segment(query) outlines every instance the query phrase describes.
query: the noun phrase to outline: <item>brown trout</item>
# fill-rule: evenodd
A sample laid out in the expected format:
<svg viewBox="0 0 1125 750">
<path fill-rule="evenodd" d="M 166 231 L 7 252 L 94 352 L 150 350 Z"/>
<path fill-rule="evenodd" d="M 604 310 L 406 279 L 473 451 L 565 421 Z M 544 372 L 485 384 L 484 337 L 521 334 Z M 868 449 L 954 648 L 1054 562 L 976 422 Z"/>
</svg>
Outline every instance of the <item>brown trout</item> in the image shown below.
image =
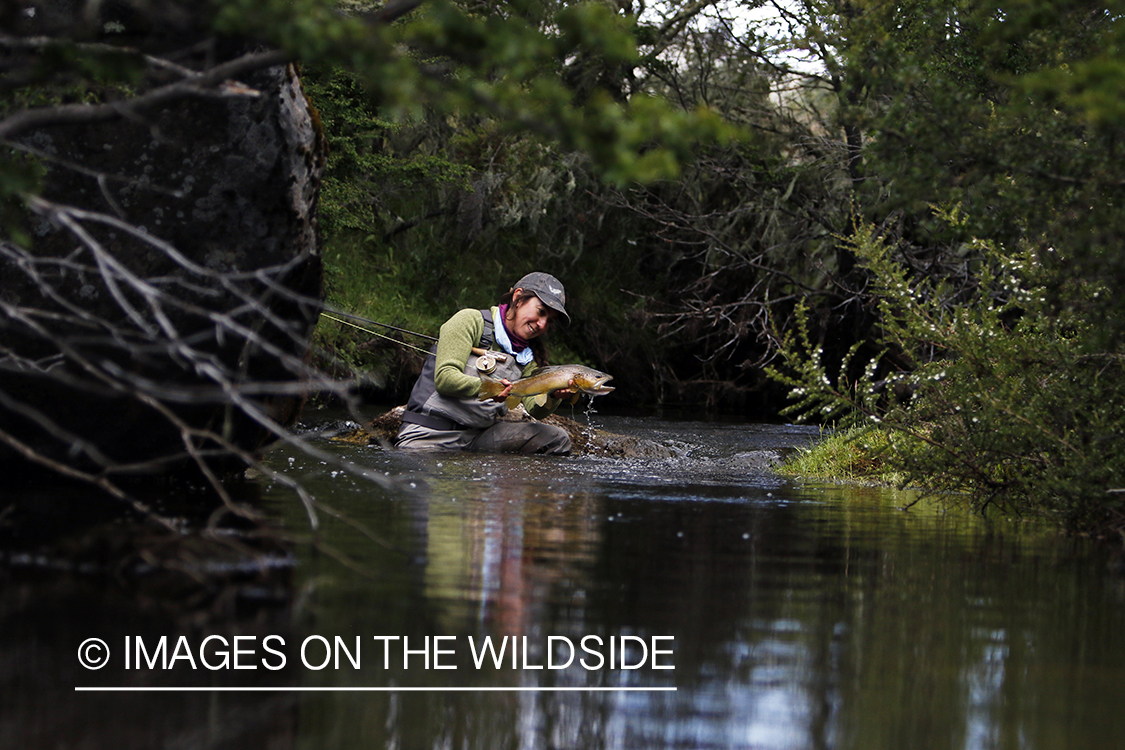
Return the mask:
<svg viewBox="0 0 1125 750">
<path fill-rule="evenodd" d="M 574 380 L 574 389 L 595 396 L 611 392 L 614 388 L 604 384 L 613 378 L 605 373 L 580 365 L 546 366 L 538 370 L 533 375 L 515 381 L 507 401 L 510 408 L 527 396 L 539 396 L 536 402 L 541 405 L 546 403 L 547 394 L 556 390 L 569 388 L 570 381 Z M 482 385 L 478 398 L 483 401 L 493 398 L 505 388 L 500 380 L 485 375 L 481 375 Z"/>
</svg>

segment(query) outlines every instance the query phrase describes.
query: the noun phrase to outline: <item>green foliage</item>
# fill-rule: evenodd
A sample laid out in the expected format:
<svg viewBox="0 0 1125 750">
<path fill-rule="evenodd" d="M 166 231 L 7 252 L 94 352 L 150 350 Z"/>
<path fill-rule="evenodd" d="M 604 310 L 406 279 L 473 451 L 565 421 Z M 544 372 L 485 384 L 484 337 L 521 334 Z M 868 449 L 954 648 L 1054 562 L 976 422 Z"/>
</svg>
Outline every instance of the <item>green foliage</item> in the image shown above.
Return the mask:
<svg viewBox="0 0 1125 750">
<path fill-rule="evenodd" d="M 404 209 L 384 199 L 388 183 L 407 189 L 414 197 L 437 193 L 447 188 L 466 189 L 471 170 L 467 165 L 454 163 L 444 156 L 415 149 L 401 155 L 394 146 L 395 135 L 402 132 L 404 126 L 381 117 L 374 102 L 356 74 L 341 68 L 332 68 L 322 71 L 314 68 L 306 71 L 304 81 L 305 92 L 315 104 L 330 148 L 320 205 L 322 228 L 329 233 L 350 230 L 369 233 L 381 226 L 393 223 L 392 215 Z"/>
<path fill-rule="evenodd" d="M 580 51 L 596 54 L 608 65 L 630 65 L 636 56 L 632 24 L 599 2 L 567 4 L 536 24 L 519 13 L 469 13 L 450 0 L 431 0 L 398 23 L 373 26 L 337 10 L 336 3 L 319 0 L 254 2 L 235 0 L 217 8 L 216 27 L 224 33 L 266 34 L 269 42 L 287 50 L 309 65 L 346 67 L 363 80 L 371 97 L 393 119 L 423 120 L 429 107 L 448 115 L 480 110 L 507 126 L 541 134 L 567 149 L 587 152 L 606 179 L 620 183 L 676 176 L 679 161 L 701 143 L 731 139 L 734 131 L 706 111 L 682 112 L 662 101 L 641 97 L 625 102 L 599 91 L 577 93 L 562 77 L 567 59 Z"/>
<path fill-rule="evenodd" d="M 1033 252 L 1008 253 L 990 242 L 977 243 L 977 284 L 970 299 L 951 300 L 948 288 L 918 277 L 870 225 L 858 228 L 850 240 L 853 251 L 871 275 L 880 312 L 876 356 L 861 355 L 857 344 L 836 372 L 828 372 L 821 351 L 810 342 L 805 311 L 796 332 L 784 340 L 785 369 L 772 374 L 792 388 L 792 412 L 805 419 L 845 415 L 854 424 L 876 425 L 897 437 L 886 459 L 909 483 L 962 498 L 979 510 L 994 504 L 1019 512 L 1044 513 L 1071 527 L 1088 529 L 1119 520 L 1124 509 L 1119 489 L 1125 486 L 1125 354 L 1100 348 L 1099 321 L 1091 304 L 1111 291 L 1103 284 L 1067 281 Z M 898 359 L 922 363 L 906 371 L 888 371 L 878 365 L 892 351 Z M 1066 313 L 1060 315 L 1047 290 L 1062 300 Z"/>
<path fill-rule="evenodd" d="M 1049 246 L 1065 261 L 1057 281 L 1089 282 L 1125 271 L 1125 213 L 1119 209 L 1125 192 L 1125 168 L 1119 154 L 1125 112 L 1120 101 L 1121 80 L 1125 80 L 1125 19 L 1116 3 L 1107 8 L 1081 3 L 1028 1 L 1015 4 L 980 3 L 947 5 L 922 1 L 905 6 L 889 3 L 873 4 L 846 44 L 846 58 L 865 89 L 859 121 L 867 133 L 862 163 L 870 179 L 859 188 L 859 211 L 877 223 L 894 211 L 911 217 L 902 227 L 914 244 L 933 247 L 985 237 L 1010 248 L 1026 242 L 1043 254 Z M 1094 303 L 1104 308 L 1103 345 L 1112 348 L 1125 333 L 1125 301 L 1115 294 Z M 963 206 L 965 221 L 952 229 L 926 217 L 930 204 Z"/>
<path fill-rule="evenodd" d="M 376 321 L 405 328 L 426 335 L 435 335 L 441 323 L 440 312 L 411 293 L 406 266 L 394 257 L 393 250 L 383 254 L 373 253 L 361 234 L 352 232 L 336 236 L 332 247 L 325 249 L 324 258 L 327 299 L 333 307 Z M 326 360 L 323 364 L 331 370 L 341 368 L 341 374 L 351 374 L 360 379 L 378 382 L 391 392 L 401 393 L 410 387 L 414 372 L 409 363 L 420 361 L 430 344 L 425 338 L 398 334 L 384 328 L 342 318 L 323 317 L 315 332 L 314 347 Z"/>
<path fill-rule="evenodd" d="M 297 59 L 307 63 L 335 62 L 354 69 L 378 73 L 382 65 L 392 65 L 393 36 L 387 27 L 365 24 L 360 18 L 339 12 L 337 3 L 332 0 L 224 0 L 214 4 L 213 28 L 221 34 L 260 39 L 290 53 Z"/>
<path fill-rule="evenodd" d="M 981 509 L 994 504 L 1019 512 L 1045 514 L 1076 529 L 1120 528 L 1123 520 L 1125 397 L 1122 373 L 1125 302 L 1110 280 L 1123 277 L 1125 172 L 1118 154 L 1125 117 L 1119 94 L 1125 68 L 1121 9 L 1071 2 L 943 3 L 918 0 L 908 3 L 841 4 L 824 25 L 821 39 L 838 54 L 826 59 L 827 79 L 840 104 L 838 122 L 849 148 L 850 204 L 860 224 L 838 243 L 842 257 L 858 264 L 839 263 L 825 296 L 804 295 L 790 319 L 784 306 L 771 311 L 783 361 L 771 374 L 791 390 L 793 415 L 882 431 L 891 439 L 883 458 L 908 481 Z"/>
<path fill-rule="evenodd" d="M 866 426 L 826 433 L 821 439 L 808 448 L 801 448 L 788 458 L 777 470 L 780 475 L 815 481 L 857 483 L 891 486 L 904 486 L 907 480 L 900 472 L 893 470 L 883 458 L 894 451 L 892 439 L 902 440 L 910 438 L 892 434 L 875 426 Z"/>
</svg>

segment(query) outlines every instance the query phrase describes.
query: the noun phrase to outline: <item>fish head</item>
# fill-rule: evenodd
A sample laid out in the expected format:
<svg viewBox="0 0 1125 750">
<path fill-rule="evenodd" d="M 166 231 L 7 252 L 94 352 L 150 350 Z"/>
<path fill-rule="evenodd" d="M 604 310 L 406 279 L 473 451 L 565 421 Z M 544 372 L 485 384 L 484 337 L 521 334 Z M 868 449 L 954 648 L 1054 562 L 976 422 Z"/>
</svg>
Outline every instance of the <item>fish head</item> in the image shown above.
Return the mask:
<svg viewBox="0 0 1125 750">
<path fill-rule="evenodd" d="M 615 388 L 605 384 L 612 379 L 612 376 L 602 372 L 588 368 L 583 368 L 576 373 L 572 379 L 576 387 L 583 392 L 592 395 L 602 395 L 613 391 Z"/>
</svg>

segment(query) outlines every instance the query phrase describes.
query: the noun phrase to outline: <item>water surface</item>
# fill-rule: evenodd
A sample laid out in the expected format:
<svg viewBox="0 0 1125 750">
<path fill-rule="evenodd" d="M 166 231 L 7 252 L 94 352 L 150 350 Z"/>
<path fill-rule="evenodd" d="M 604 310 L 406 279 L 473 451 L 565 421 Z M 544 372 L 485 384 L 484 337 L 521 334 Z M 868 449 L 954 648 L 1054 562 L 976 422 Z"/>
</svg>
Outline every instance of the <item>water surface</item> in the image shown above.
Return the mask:
<svg viewBox="0 0 1125 750">
<path fill-rule="evenodd" d="M 249 622 L 189 624 L 131 615 L 128 624 L 97 623 L 111 644 L 131 633 L 282 635 L 288 660 L 284 670 L 211 671 L 176 669 L 151 674 L 151 684 L 284 686 L 290 688 L 397 688 L 390 692 L 353 691 L 199 695 L 69 694 L 75 722 L 114 713 L 141 738 L 176 747 L 423 748 L 863 748 L 1013 748 L 1073 750 L 1118 747 L 1125 734 L 1125 583 L 1107 570 L 1105 551 L 1002 519 L 987 520 L 924 502 L 902 511 L 914 496 L 886 490 L 789 483 L 754 469 L 759 450 L 787 450 L 817 438 L 815 428 L 599 417 L 600 426 L 677 446 L 681 457 L 663 460 L 411 454 L 318 439 L 319 446 L 398 480 L 394 487 L 376 487 L 323 462 L 280 448 L 269 455 L 271 465 L 308 486 L 323 507 L 314 542 L 297 545 L 293 607 Z M 305 511 L 287 488 L 262 478 L 263 501 L 293 533 L 309 534 Z M 64 654 L 85 630 L 72 623 L 51 636 L 26 636 L 39 648 Z M 499 667 L 472 650 L 487 638 L 521 647 L 514 665 L 507 650 Z M 608 644 L 624 639 L 626 670 L 609 664 Z M 141 679 L 116 667 L 96 677 L 102 685 Z M 322 643 L 338 643 L 347 651 L 321 669 Z M 299 644 L 317 635 L 307 654 L 315 669 L 300 663 Z M 73 668 L 71 686 L 92 677 Z"/>
</svg>

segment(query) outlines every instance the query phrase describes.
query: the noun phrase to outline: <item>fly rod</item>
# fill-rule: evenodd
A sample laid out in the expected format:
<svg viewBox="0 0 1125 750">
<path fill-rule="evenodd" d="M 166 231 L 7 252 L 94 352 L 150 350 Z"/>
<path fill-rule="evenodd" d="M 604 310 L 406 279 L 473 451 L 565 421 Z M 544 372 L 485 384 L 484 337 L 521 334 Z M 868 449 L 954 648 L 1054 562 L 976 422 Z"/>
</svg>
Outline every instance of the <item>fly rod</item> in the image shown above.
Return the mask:
<svg viewBox="0 0 1125 750">
<path fill-rule="evenodd" d="M 437 338 L 432 336 L 411 331 L 406 329 L 330 308 L 326 307 L 321 311 L 321 315 L 333 321 L 347 325 L 367 333 L 396 343 L 429 356 L 429 351 L 394 338 L 380 332 L 369 329 L 343 318 L 347 318 L 359 321 L 368 325 L 379 326 L 391 330 L 436 342 Z M 487 354 L 486 350 L 474 346 L 471 353 L 481 356 Z M 503 362 L 507 360 L 507 355 L 495 352 L 490 353 L 498 360 Z M 331 314 L 325 311 L 331 309 Z"/>
</svg>

